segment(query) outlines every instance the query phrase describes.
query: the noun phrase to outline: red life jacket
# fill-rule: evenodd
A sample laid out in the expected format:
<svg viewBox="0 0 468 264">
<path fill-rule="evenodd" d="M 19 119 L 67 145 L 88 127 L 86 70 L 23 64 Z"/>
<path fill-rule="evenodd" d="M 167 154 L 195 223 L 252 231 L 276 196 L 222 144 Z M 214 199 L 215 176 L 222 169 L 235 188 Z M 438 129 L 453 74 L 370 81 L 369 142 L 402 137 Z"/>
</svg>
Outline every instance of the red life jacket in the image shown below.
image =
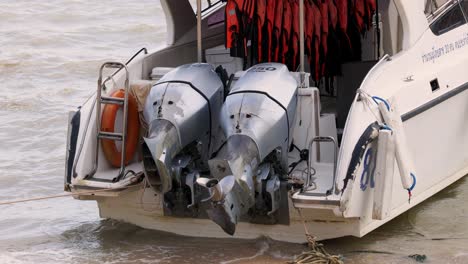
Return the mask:
<svg viewBox="0 0 468 264">
<path fill-rule="evenodd" d="M 256 17 L 257 15 L 257 40 L 258 40 L 257 44 L 258 56 L 257 58 L 258 62 L 262 62 L 266 59 L 264 57 L 263 59 L 262 49 L 262 45 L 263 41 L 262 37 L 263 29 L 265 23 L 266 15 L 266 0 L 257 0 Z"/>
<path fill-rule="evenodd" d="M 283 0 L 276 0 L 276 5 L 275 16 L 274 25 L 273 29 L 272 42 L 274 46 L 274 56 L 273 60 L 276 62 L 279 62 L 280 41 L 281 34 L 282 30 L 284 5 Z"/>
<path fill-rule="evenodd" d="M 238 6 L 235 0 L 232 0 L 228 1 L 225 9 L 226 23 L 226 35 L 225 33 L 226 41 L 226 48 L 232 48 L 237 47 L 237 46 L 241 37 L 241 26 L 239 18 L 239 15 L 240 11 Z"/>
<path fill-rule="evenodd" d="M 289 50 L 289 42 L 291 34 L 292 24 L 292 9 L 289 1 L 285 0 L 283 3 L 283 22 L 281 38 L 281 49 L 282 47 L 281 56 L 282 56 L 281 61 L 284 64 L 286 64 L 286 60 Z"/>
<path fill-rule="evenodd" d="M 354 0 L 354 12 L 358 28 L 360 32 L 363 32 L 365 29 L 364 18 L 366 14 L 365 9 L 365 0 Z"/>
<path fill-rule="evenodd" d="M 239 10 L 243 10 L 244 9 L 245 1 L 246 0 L 226 0 L 229 2 L 234 1 L 239 9 Z"/>
<path fill-rule="evenodd" d="M 368 29 L 372 24 L 372 17 L 373 15 L 375 11 L 376 13 L 376 0 L 366 0 L 366 8 L 368 20 Z"/>
<path fill-rule="evenodd" d="M 299 48 L 300 24 L 299 17 L 300 19 L 299 1 L 297 0 L 293 0 L 289 3 L 291 4 L 292 12 L 292 26 L 291 47 L 291 57 L 292 55 L 291 62 L 291 70 L 294 71 L 297 69 L 298 65 L 297 59 L 299 52 Z"/>
<path fill-rule="evenodd" d="M 347 45 L 351 48 L 351 41 L 347 33 L 348 27 L 348 9 L 349 5 L 348 4 L 348 0 L 336 0 L 336 4 L 338 13 L 338 20 L 341 33 L 342 33 L 347 41 Z"/>
<path fill-rule="evenodd" d="M 322 27 L 321 45 L 323 53 L 324 58 L 327 56 L 328 50 L 328 43 L 329 21 L 329 16 L 328 5 L 327 0 L 321 0 L 319 8 L 320 8 L 320 10 L 322 21 L 321 25 Z"/>
<path fill-rule="evenodd" d="M 329 21 L 329 17 L 328 6 L 327 0 L 320 0 L 319 9 L 320 9 L 322 24 L 321 22 L 322 28 L 322 33 L 327 34 L 328 34 Z"/>
<path fill-rule="evenodd" d="M 272 41 L 274 24 L 275 20 L 276 4 L 276 0 L 267 0 L 266 2 L 267 4 L 266 9 L 267 7 L 266 14 L 266 30 L 267 34 L 266 39 L 266 50 L 263 52 L 264 60 L 271 62 L 272 58 Z"/>
<path fill-rule="evenodd" d="M 335 1 L 328 1 L 329 6 L 328 4 L 329 15 L 330 25 L 336 30 L 338 22 L 338 11 L 336 6 L 334 2 Z"/>
<path fill-rule="evenodd" d="M 336 4 L 338 12 L 339 24 L 341 31 L 346 34 L 348 26 L 348 0 L 336 0 Z"/>
<path fill-rule="evenodd" d="M 366 0 L 366 3 L 368 7 L 371 12 L 372 13 L 376 11 L 376 0 Z"/>
<path fill-rule="evenodd" d="M 246 15 L 249 20 L 249 22 L 252 22 L 255 15 L 255 5 L 257 2 L 257 0 L 246 0 L 246 4 L 245 11 Z"/>
<path fill-rule="evenodd" d="M 336 33 L 338 22 L 338 13 L 337 8 L 334 1 L 328 1 L 329 27 L 329 31 L 327 37 L 327 49 L 326 58 L 323 59 L 322 64 L 322 76 L 329 77 L 326 79 L 330 79 L 330 77 L 339 72 L 339 63 L 340 65 L 339 56 L 339 41 L 337 37 Z"/>
<path fill-rule="evenodd" d="M 305 3 L 305 47 L 306 53 L 308 56 L 309 64 L 311 64 L 313 52 L 312 48 L 313 44 L 314 32 L 314 19 L 313 8 L 311 2 L 307 1 Z"/>
<path fill-rule="evenodd" d="M 245 38 L 247 38 L 247 35 L 250 33 L 251 29 L 251 24 L 253 20 L 255 14 L 254 12 L 254 8 L 255 0 L 227 0 L 229 5 L 229 2 L 234 1 L 236 4 L 239 11 L 239 22 L 242 27 L 242 31 Z M 227 4 L 226 9 L 228 6 Z"/>
<path fill-rule="evenodd" d="M 245 50 L 245 57 L 246 57 L 248 53 L 247 48 L 247 44 L 248 40 L 252 38 L 253 30 L 255 26 L 253 22 L 254 21 L 255 11 L 255 6 L 256 0 L 236 0 L 240 9 L 241 14 L 242 34 Z"/>
<path fill-rule="evenodd" d="M 238 17 L 240 18 L 240 23 L 243 27 L 244 26 L 246 21 L 245 18 L 245 10 L 247 3 L 250 0 L 227 0 L 228 2 L 233 1 L 235 2 L 239 11 Z"/>
<path fill-rule="evenodd" d="M 319 81 L 320 77 L 320 55 L 321 31 L 321 24 L 322 20 L 320 10 L 315 4 L 312 4 L 312 8 L 314 20 L 314 29 L 313 50 L 314 48 L 313 57 L 313 62 L 311 65 L 311 72 L 315 73 L 314 77 L 315 81 Z"/>
</svg>

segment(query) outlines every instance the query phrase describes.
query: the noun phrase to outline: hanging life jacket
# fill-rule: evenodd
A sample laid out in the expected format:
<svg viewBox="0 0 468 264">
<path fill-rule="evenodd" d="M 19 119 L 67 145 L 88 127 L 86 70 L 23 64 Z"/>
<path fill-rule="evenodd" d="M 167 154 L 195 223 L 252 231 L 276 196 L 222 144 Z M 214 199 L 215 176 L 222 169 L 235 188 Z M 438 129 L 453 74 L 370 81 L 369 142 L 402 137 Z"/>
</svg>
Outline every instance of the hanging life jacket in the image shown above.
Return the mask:
<svg viewBox="0 0 468 264">
<path fill-rule="evenodd" d="M 279 62 L 280 56 L 279 57 L 280 49 L 280 40 L 282 31 L 283 17 L 283 11 L 284 7 L 283 0 L 276 0 L 275 18 L 274 23 L 272 38 L 272 51 L 274 55 L 273 61 L 278 62 Z"/>
<path fill-rule="evenodd" d="M 329 80 L 326 83 L 327 90 L 329 94 L 333 94 L 333 76 L 339 75 L 341 72 L 341 55 L 339 35 L 338 20 L 338 13 L 337 8 L 334 1 L 329 1 L 328 10 L 329 8 L 329 23 L 328 44 L 328 51 L 326 59 L 325 71 L 321 73 Z"/>
<path fill-rule="evenodd" d="M 283 21 L 281 39 L 281 61 L 283 64 L 287 64 L 287 59 L 289 51 L 289 47 L 292 25 L 292 9 L 289 1 L 285 0 L 283 3 Z"/>
<path fill-rule="evenodd" d="M 357 25 L 359 32 L 363 33 L 364 32 L 366 28 L 365 23 L 365 17 L 366 13 L 365 8 L 365 0 L 354 0 L 354 13 Z"/>
<path fill-rule="evenodd" d="M 244 28 L 243 28 L 245 35 L 246 39 L 251 39 L 253 30 L 255 26 L 254 24 L 255 10 L 255 6 L 256 0 L 240 0 L 245 2 L 244 3 L 242 10 L 243 22 Z"/>
<path fill-rule="evenodd" d="M 373 15 L 376 11 L 376 0 L 366 0 L 366 7 L 367 15 L 368 23 L 367 21 L 368 26 L 368 30 L 372 24 L 372 19 Z"/>
<path fill-rule="evenodd" d="M 296 71 L 296 70 L 298 66 L 299 44 L 300 28 L 300 20 L 299 22 L 300 15 L 299 4 L 299 0 L 293 0 L 289 3 L 291 4 L 292 18 L 292 29 L 290 46 L 291 48 L 291 53 L 290 51 L 291 57 L 290 61 L 291 69 L 292 71 Z"/>
<path fill-rule="evenodd" d="M 313 8 L 311 2 L 307 1 L 303 4 L 305 4 L 305 51 L 308 57 L 309 63 L 310 64 L 311 64 L 313 52 L 314 52 L 312 46 L 313 46 L 314 30 L 314 19 Z"/>
<path fill-rule="evenodd" d="M 267 0 L 266 3 L 266 14 L 264 36 L 265 41 L 263 42 L 265 43 L 263 53 L 264 58 L 267 62 L 271 62 L 272 61 L 272 57 L 273 51 L 272 46 L 273 30 L 275 21 L 276 5 L 277 0 Z"/>
<path fill-rule="evenodd" d="M 346 43 L 342 45 L 346 45 L 351 48 L 351 41 L 348 35 L 347 36 L 348 26 L 348 19 L 349 5 L 348 0 L 336 0 L 336 5 L 338 13 L 338 19 L 339 31 L 344 38 Z"/>
<path fill-rule="evenodd" d="M 311 72 L 313 73 L 314 79 L 317 83 L 321 78 L 320 73 L 320 55 L 321 31 L 322 29 L 321 24 L 322 20 L 320 10 L 315 4 L 312 4 L 312 10 L 314 21 L 314 28 L 313 47 L 314 51 L 313 52 L 311 67 Z"/>
<path fill-rule="evenodd" d="M 339 24 L 341 31 L 345 33 L 347 32 L 348 22 L 348 0 L 336 0 L 336 4 L 338 12 Z"/>
<path fill-rule="evenodd" d="M 237 1 L 233 0 L 228 0 L 226 5 L 225 12 L 225 27 L 226 25 L 225 32 L 225 42 L 226 48 L 230 49 L 231 57 L 245 57 L 246 53 L 246 48 L 242 30 L 243 28 L 242 24 L 241 13 Z"/>
<path fill-rule="evenodd" d="M 319 6 L 321 16 L 322 34 L 328 35 L 329 21 L 329 15 L 328 4 L 328 0 L 321 0 Z"/>
<path fill-rule="evenodd" d="M 334 2 L 335 1 L 328 1 L 328 2 L 329 19 L 331 27 L 336 30 L 338 22 L 338 11 L 336 6 Z"/>
<path fill-rule="evenodd" d="M 255 14 L 255 11 L 257 0 L 245 0 L 246 2 L 246 6 L 244 10 L 244 14 L 245 13 L 247 18 L 249 22 L 252 22 L 254 18 Z"/>
<path fill-rule="evenodd" d="M 255 6 L 256 0 L 235 0 L 240 12 L 241 35 L 243 43 L 244 51 L 244 59 L 246 59 L 248 54 L 247 47 L 248 40 L 252 40 L 255 29 L 254 21 L 255 15 Z"/>
<path fill-rule="evenodd" d="M 256 12 L 257 32 L 257 37 L 256 35 L 257 43 L 257 61 L 260 63 L 264 61 L 265 61 L 264 55 L 262 51 L 263 49 L 263 38 L 262 40 L 263 34 L 263 29 L 265 24 L 266 14 L 266 0 L 257 0 Z"/>
<path fill-rule="evenodd" d="M 327 0 L 321 0 L 320 3 L 320 11 L 322 20 L 321 25 L 322 30 L 320 31 L 322 32 L 321 39 L 321 48 L 322 52 L 321 63 L 321 74 L 323 77 L 323 75 L 325 71 L 325 66 L 326 58 L 328 54 L 328 44 L 329 22 L 329 15 L 328 4 Z"/>
</svg>

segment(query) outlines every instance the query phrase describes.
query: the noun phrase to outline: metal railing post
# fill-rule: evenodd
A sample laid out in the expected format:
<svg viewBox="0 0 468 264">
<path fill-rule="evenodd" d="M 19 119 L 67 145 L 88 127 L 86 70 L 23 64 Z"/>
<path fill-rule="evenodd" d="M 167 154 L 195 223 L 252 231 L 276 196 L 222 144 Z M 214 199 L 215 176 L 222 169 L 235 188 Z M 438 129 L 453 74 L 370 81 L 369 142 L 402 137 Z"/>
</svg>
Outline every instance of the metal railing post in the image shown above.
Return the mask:
<svg viewBox="0 0 468 264">
<path fill-rule="evenodd" d="M 202 61 L 202 33 L 201 29 L 202 25 L 201 8 L 202 8 L 201 4 L 201 0 L 197 0 L 197 59 L 200 64 Z"/>
</svg>

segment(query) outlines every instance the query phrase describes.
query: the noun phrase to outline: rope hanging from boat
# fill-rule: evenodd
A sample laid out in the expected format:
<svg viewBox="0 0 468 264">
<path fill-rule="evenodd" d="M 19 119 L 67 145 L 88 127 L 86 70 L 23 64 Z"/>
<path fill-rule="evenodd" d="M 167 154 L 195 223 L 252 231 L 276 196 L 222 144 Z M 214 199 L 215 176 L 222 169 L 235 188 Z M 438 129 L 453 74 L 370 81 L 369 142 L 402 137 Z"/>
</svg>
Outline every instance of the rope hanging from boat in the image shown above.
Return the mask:
<svg viewBox="0 0 468 264">
<path fill-rule="evenodd" d="M 114 191 L 117 189 L 113 188 L 108 188 L 104 189 L 90 190 L 84 191 L 65 194 L 47 196 L 31 198 L 18 200 L 8 201 L 4 202 L 0 202 L 0 206 L 4 205 L 8 205 L 24 203 L 35 201 L 44 200 L 45 200 L 68 197 L 72 196 L 87 195 L 94 195 L 103 192 L 110 191 Z"/>
<path fill-rule="evenodd" d="M 333 255 L 326 251 L 324 244 L 317 242 L 315 237 L 310 234 L 306 225 L 305 221 L 299 208 L 296 208 L 300 217 L 302 223 L 304 227 L 306 237 L 308 242 L 308 246 L 310 250 L 299 255 L 292 261 L 288 262 L 288 264 L 344 264 L 342 256 L 338 255 Z"/>
</svg>

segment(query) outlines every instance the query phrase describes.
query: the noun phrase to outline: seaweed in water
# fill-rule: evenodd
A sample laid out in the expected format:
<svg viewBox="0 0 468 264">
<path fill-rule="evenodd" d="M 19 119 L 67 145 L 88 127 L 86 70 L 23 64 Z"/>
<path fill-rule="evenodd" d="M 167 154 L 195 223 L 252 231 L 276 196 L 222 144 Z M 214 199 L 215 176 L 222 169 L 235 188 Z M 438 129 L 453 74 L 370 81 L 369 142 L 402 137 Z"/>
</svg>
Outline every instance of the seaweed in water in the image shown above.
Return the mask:
<svg viewBox="0 0 468 264">
<path fill-rule="evenodd" d="M 426 255 L 416 254 L 412 254 L 414 255 L 409 255 L 408 257 L 413 259 L 417 262 L 421 263 L 425 262 L 427 258 Z"/>
</svg>

